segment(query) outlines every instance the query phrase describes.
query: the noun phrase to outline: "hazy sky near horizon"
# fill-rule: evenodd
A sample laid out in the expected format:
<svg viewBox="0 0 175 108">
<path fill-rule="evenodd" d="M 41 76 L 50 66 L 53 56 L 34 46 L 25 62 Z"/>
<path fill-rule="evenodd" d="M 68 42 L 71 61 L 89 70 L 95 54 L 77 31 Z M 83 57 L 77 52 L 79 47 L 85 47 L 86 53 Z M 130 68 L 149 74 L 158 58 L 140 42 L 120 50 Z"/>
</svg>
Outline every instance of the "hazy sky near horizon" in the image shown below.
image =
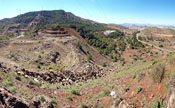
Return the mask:
<svg viewBox="0 0 175 108">
<path fill-rule="evenodd" d="M 158 24 L 171 25 L 175 25 L 175 0 L 0 0 L 0 19 L 14 17 L 20 14 L 32 11 L 49 10 L 57 10 L 61 9 L 67 11 L 67 12 L 71 12 L 76 15 L 85 18 L 104 23 L 114 23 L 118 24 L 125 23 L 130 23 L 151 24 Z"/>
</svg>

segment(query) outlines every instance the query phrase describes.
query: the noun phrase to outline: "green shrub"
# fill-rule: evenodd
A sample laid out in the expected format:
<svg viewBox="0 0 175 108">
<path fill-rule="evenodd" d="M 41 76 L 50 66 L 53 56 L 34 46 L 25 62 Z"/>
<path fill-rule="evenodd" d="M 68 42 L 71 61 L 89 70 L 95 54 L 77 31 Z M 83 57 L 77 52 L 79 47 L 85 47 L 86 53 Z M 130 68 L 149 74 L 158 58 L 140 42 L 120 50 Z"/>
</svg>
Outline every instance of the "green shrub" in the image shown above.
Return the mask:
<svg viewBox="0 0 175 108">
<path fill-rule="evenodd" d="M 157 62 L 155 59 L 152 63 L 152 65 L 156 64 Z"/>
<path fill-rule="evenodd" d="M 89 54 L 87 57 L 87 61 L 88 61 L 92 60 L 92 56 Z"/>
<path fill-rule="evenodd" d="M 96 102 L 93 106 L 93 108 L 98 108 L 98 104 Z"/>
<path fill-rule="evenodd" d="M 113 60 L 113 62 L 117 62 L 117 60 L 118 60 L 116 56 L 115 56 Z"/>
<path fill-rule="evenodd" d="M 41 55 L 39 55 L 38 57 L 40 60 L 41 56 Z"/>
<path fill-rule="evenodd" d="M 6 40 L 10 40 L 10 38 L 8 37 L 6 37 Z"/>
<path fill-rule="evenodd" d="M 138 93 L 142 91 L 142 87 L 140 86 L 136 88 L 136 92 Z"/>
<path fill-rule="evenodd" d="M 38 69 L 41 69 L 41 65 L 39 63 L 37 66 Z"/>
<path fill-rule="evenodd" d="M 77 44 L 77 45 L 80 50 L 82 50 L 82 47 L 79 41 Z"/>
<path fill-rule="evenodd" d="M 57 70 L 62 70 L 67 66 L 48 66 L 48 69 Z"/>
<path fill-rule="evenodd" d="M 155 66 L 150 74 L 152 78 L 155 83 L 160 83 L 163 78 L 165 70 L 165 65 L 161 64 L 159 64 Z"/>
<path fill-rule="evenodd" d="M 43 103 L 45 101 L 45 97 L 42 95 L 41 94 L 40 99 Z"/>
<path fill-rule="evenodd" d="M 72 100 L 71 96 L 67 96 L 67 99 L 71 101 L 72 101 Z"/>
<path fill-rule="evenodd" d="M 28 83 L 31 85 L 35 85 L 39 87 L 40 85 L 41 87 L 41 82 L 31 81 Z"/>
<path fill-rule="evenodd" d="M 77 95 L 80 95 L 79 90 L 77 89 L 71 89 L 70 93 L 71 91 L 71 94 Z"/>
<path fill-rule="evenodd" d="M 105 62 L 104 64 L 103 62 L 102 67 L 106 67 L 107 66 Z"/>
<path fill-rule="evenodd" d="M 163 45 L 159 45 L 159 47 L 163 47 Z"/>
<path fill-rule="evenodd" d="M 166 106 L 164 102 L 159 98 L 157 99 L 156 99 L 151 103 L 150 108 L 166 108 Z"/>
<path fill-rule="evenodd" d="M 99 96 L 102 97 L 104 97 L 110 94 L 110 91 L 108 89 L 104 89 L 100 94 Z"/>
<path fill-rule="evenodd" d="M 52 98 L 51 103 L 55 105 L 57 104 L 56 99 L 54 98 Z"/>
<path fill-rule="evenodd" d="M 5 81 L 4 84 L 6 86 L 13 86 L 14 82 L 10 79 L 9 79 Z"/>
<path fill-rule="evenodd" d="M 60 26 L 56 24 L 52 24 L 54 25 L 51 25 L 51 29 L 53 30 L 57 30 L 60 29 Z"/>
<path fill-rule="evenodd" d="M 10 90 L 15 93 L 16 93 L 16 87 L 14 87 Z"/>
<path fill-rule="evenodd" d="M 138 70 L 134 73 L 133 78 L 134 80 L 137 76 L 139 72 Z"/>
</svg>

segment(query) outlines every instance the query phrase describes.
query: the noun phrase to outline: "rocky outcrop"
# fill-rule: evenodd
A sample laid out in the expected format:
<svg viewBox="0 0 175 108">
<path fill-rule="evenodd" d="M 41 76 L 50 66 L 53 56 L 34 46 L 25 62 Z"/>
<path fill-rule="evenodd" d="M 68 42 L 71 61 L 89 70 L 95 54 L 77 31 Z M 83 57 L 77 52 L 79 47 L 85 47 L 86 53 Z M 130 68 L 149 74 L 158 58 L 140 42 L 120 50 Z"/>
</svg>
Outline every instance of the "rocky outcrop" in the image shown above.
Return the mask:
<svg viewBox="0 0 175 108">
<path fill-rule="evenodd" d="M 29 108 L 29 104 L 23 100 L 20 99 L 12 95 L 11 92 L 6 89 L 0 88 L 0 108 Z"/>
</svg>

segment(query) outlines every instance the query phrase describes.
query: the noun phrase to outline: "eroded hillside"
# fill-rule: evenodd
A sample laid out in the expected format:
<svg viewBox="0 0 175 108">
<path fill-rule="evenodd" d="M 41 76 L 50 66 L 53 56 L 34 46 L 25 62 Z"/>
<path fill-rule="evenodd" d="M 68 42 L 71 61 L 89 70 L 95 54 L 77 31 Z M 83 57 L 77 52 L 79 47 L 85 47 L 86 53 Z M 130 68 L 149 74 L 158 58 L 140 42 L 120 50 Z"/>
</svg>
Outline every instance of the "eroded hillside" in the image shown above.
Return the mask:
<svg viewBox="0 0 175 108">
<path fill-rule="evenodd" d="M 13 20 L 17 21 L 18 17 L 25 22 L 25 20 L 30 21 L 25 24 L 24 23 L 18 24 L 14 23 L 4 27 L 2 35 L 0 38 L 0 107 L 5 108 L 75 108 L 154 108 L 175 108 L 175 68 L 174 41 L 174 37 L 168 37 L 164 38 L 146 34 L 144 31 L 131 30 L 121 26 L 113 26 L 99 25 L 88 21 L 81 19 L 82 24 L 76 23 L 80 19 L 69 13 L 76 21 L 72 20 L 74 24 L 59 24 L 37 25 L 38 22 L 32 20 L 34 14 L 39 15 L 36 13 L 29 13 L 22 16 L 31 16 L 28 18 L 19 16 L 9 20 L 13 22 Z M 165 32 L 161 32 L 161 35 L 166 34 Z M 36 25 L 29 25 L 32 23 L 36 23 Z M 44 12 L 41 14 L 50 14 Z M 2 23 L 7 20 L 3 20 Z"/>
</svg>

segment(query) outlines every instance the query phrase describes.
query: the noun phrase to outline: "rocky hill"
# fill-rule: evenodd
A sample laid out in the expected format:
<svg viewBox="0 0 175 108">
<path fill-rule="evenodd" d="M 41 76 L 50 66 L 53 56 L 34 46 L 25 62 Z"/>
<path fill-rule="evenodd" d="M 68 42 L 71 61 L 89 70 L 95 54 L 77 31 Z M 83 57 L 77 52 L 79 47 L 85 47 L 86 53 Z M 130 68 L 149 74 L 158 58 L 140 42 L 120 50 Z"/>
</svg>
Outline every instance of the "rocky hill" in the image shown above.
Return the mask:
<svg viewBox="0 0 175 108">
<path fill-rule="evenodd" d="M 16 16 L 16 17 L 8 19 L 4 19 L 0 21 L 0 23 L 13 24 L 18 24 L 18 23 L 27 25 L 33 21 L 38 22 L 39 25 L 54 24 L 84 24 L 95 23 L 95 22 L 85 19 L 79 17 L 69 12 L 65 12 L 64 10 L 55 10 L 51 11 L 42 11 L 34 12 L 30 12 Z"/>
<path fill-rule="evenodd" d="M 75 15 L 70 12 L 66 12 L 63 10 L 55 10 L 51 11 L 42 11 L 30 12 L 23 14 L 17 16 L 12 18 L 8 18 L 1 20 L 0 21 L 0 33 L 1 35 L 4 31 L 7 32 L 8 30 L 15 29 L 25 29 L 33 25 L 37 25 L 38 27 L 42 27 L 46 25 L 57 24 L 67 25 L 68 24 L 80 24 L 87 25 L 98 26 L 102 26 L 102 25 L 91 20 L 85 19 L 82 18 Z"/>
</svg>

